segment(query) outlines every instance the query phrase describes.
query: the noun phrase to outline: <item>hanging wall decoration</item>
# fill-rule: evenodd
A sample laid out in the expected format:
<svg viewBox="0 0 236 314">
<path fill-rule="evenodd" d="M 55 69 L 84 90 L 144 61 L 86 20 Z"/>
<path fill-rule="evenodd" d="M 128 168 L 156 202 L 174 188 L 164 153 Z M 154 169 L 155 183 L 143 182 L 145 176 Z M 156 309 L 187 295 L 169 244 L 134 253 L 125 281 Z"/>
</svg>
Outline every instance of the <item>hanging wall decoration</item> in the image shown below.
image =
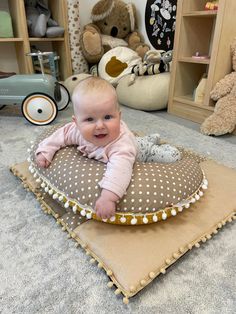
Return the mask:
<svg viewBox="0 0 236 314">
<path fill-rule="evenodd" d="M 175 32 L 176 16 L 177 0 L 147 0 L 145 14 L 145 25 L 148 38 L 153 47 L 159 50 L 159 49 L 167 51 L 173 49 L 174 33 Z"/>
</svg>

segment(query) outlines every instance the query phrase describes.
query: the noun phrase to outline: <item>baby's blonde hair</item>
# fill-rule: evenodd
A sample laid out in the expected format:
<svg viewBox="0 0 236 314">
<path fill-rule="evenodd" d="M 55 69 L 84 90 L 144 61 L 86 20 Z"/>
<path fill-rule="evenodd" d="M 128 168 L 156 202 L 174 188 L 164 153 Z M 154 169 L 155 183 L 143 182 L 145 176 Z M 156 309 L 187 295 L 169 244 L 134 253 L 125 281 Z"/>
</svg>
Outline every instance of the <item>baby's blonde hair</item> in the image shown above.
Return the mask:
<svg viewBox="0 0 236 314">
<path fill-rule="evenodd" d="M 114 96 L 116 100 L 117 108 L 119 111 L 119 106 L 116 91 L 114 87 L 107 81 L 99 77 L 91 76 L 81 80 L 75 88 L 72 95 L 72 100 L 74 111 L 75 112 L 80 103 L 80 98 L 84 95 L 89 92 L 89 93 L 100 92 L 98 93 L 111 91 Z"/>
</svg>

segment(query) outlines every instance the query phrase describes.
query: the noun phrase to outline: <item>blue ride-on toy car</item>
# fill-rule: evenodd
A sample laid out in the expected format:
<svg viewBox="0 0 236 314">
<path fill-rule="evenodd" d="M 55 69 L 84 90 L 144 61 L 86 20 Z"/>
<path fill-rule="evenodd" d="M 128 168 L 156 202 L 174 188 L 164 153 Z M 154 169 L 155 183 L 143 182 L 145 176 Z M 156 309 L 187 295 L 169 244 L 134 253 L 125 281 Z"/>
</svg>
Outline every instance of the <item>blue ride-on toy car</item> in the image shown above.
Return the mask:
<svg viewBox="0 0 236 314">
<path fill-rule="evenodd" d="M 68 105 L 70 101 L 70 96 L 68 91 L 65 86 L 58 82 L 56 78 L 50 75 L 44 73 L 43 56 L 47 56 L 54 53 L 50 52 L 35 52 L 26 54 L 29 56 L 37 56 L 38 58 L 42 74 L 20 74 L 0 72 L 0 110 L 6 105 L 21 104 L 21 107 L 23 115 L 29 122 L 35 125 L 44 125 L 49 124 L 56 118 L 58 111 L 65 109 Z"/>
</svg>

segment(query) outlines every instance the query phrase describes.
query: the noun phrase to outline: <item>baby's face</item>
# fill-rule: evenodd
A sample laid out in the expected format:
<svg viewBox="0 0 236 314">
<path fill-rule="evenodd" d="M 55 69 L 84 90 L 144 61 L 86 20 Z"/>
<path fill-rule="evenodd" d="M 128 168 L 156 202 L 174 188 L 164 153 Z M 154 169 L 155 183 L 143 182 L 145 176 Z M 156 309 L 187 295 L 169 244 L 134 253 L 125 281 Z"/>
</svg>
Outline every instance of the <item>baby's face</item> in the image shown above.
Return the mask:
<svg viewBox="0 0 236 314">
<path fill-rule="evenodd" d="M 120 111 L 118 110 L 117 101 L 116 97 L 111 93 L 98 93 L 95 95 L 84 95 L 80 101 L 80 104 L 75 113 L 76 114 L 75 121 L 84 139 L 96 146 L 105 146 L 109 143 L 113 141 L 119 136 L 120 132 Z"/>
</svg>

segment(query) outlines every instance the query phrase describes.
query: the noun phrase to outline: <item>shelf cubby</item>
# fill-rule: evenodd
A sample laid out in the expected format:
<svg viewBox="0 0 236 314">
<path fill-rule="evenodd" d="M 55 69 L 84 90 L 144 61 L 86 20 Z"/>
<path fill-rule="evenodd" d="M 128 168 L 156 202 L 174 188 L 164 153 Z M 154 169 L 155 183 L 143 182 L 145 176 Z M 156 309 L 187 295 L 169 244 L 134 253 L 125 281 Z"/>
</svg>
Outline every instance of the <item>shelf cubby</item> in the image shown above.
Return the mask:
<svg viewBox="0 0 236 314">
<path fill-rule="evenodd" d="M 204 18 L 193 16 L 185 16 L 183 18 L 180 32 L 182 33 L 181 40 L 179 44 L 179 53 L 180 57 L 191 57 L 198 53 L 202 55 L 211 55 L 211 47 L 213 39 L 212 36 L 214 28 L 215 22 L 215 18 Z"/>
<path fill-rule="evenodd" d="M 24 0 L 5 0 L 7 3 L 11 17 L 14 37 L 12 38 L 0 38 L 0 49 L 2 49 L 10 43 L 15 51 L 19 72 L 22 74 L 30 74 L 34 73 L 32 59 L 25 55 L 31 51 L 31 45 L 40 45 L 44 43 L 48 44 L 49 49 L 55 51 L 60 56 L 59 69 L 61 79 L 63 80 L 72 75 L 72 68 L 69 41 L 68 29 L 67 6 L 67 0 L 48 0 L 48 4 L 52 14 L 52 18 L 56 20 L 60 26 L 64 27 L 65 31 L 63 37 L 55 38 L 37 38 L 29 37 L 28 33 Z"/>
<path fill-rule="evenodd" d="M 192 100 L 193 98 L 194 90 L 197 86 L 200 80 L 204 73 L 207 73 L 207 66 L 204 64 L 181 63 L 180 63 L 176 72 L 176 91 L 175 96 L 179 97 L 187 95 L 192 95 Z"/>
<path fill-rule="evenodd" d="M 182 13 L 184 16 L 184 14 L 193 12 L 198 11 L 205 11 L 205 6 L 207 1 L 205 0 L 189 0 L 185 1 L 181 1 L 184 2 L 182 8 Z M 206 12 L 208 12 L 207 10 Z"/>
<path fill-rule="evenodd" d="M 168 107 L 168 112 L 175 115 L 200 123 L 214 111 L 215 102 L 210 97 L 210 92 L 219 80 L 232 71 L 232 67 L 230 49 L 230 44 L 236 36 L 236 0 L 219 0 L 218 11 L 209 11 L 205 10 L 206 0 L 179 0 L 177 7 L 176 27 L 174 43 L 174 48 Z M 204 73 L 207 75 L 203 101 L 202 103 L 195 103 L 193 93 Z M 206 58 L 198 58 L 194 57 L 197 52 Z"/>
</svg>

